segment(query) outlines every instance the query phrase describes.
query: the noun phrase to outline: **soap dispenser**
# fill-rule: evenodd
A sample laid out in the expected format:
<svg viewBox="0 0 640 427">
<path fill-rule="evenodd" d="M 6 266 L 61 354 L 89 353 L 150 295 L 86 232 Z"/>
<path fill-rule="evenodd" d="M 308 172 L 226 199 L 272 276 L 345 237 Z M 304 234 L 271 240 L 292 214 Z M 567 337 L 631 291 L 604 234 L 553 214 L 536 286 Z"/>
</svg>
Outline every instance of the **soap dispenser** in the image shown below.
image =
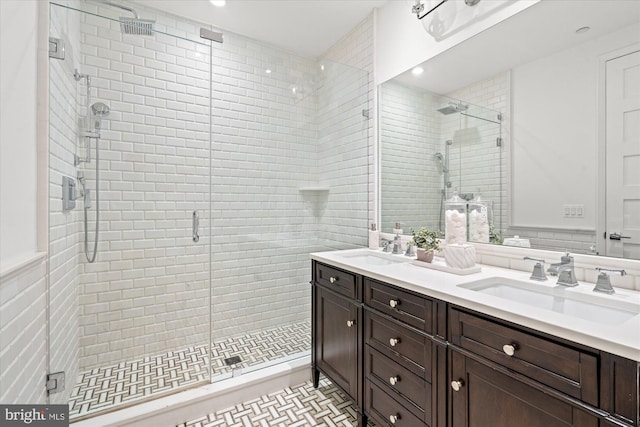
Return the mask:
<svg viewBox="0 0 640 427">
<path fill-rule="evenodd" d="M 369 232 L 369 238 L 368 243 L 369 249 L 371 249 L 375 250 L 379 249 L 379 242 L 380 236 L 375 223 L 372 223 Z"/>
</svg>

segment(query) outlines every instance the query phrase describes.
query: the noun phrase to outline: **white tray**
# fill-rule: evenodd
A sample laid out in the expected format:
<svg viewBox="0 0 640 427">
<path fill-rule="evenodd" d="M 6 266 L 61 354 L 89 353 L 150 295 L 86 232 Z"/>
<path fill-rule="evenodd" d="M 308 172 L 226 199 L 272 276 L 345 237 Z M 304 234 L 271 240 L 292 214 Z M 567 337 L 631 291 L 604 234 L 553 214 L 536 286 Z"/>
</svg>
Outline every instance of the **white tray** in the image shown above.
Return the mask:
<svg viewBox="0 0 640 427">
<path fill-rule="evenodd" d="M 458 275 L 467 275 L 477 273 L 481 271 L 481 267 L 478 265 L 470 268 L 462 269 L 450 267 L 446 265 L 444 259 L 436 259 L 435 257 L 432 263 L 422 261 L 414 260 L 411 263 L 414 265 L 435 270 L 446 272 Z"/>
</svg>

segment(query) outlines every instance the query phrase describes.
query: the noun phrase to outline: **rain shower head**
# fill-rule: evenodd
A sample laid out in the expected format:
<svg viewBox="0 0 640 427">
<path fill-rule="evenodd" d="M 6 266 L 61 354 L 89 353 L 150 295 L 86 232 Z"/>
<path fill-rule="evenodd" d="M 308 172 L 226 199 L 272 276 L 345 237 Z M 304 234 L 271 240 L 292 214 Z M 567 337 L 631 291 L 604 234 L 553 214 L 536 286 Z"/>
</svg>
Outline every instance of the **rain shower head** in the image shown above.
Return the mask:
<svg viewBox="0 0 640 427">
<path fill-rule="evenodd" d="M 154 35 L 154 20 L 149 20 L 136 18 L 132 18 L 120 17 L 119 19 L 120 21 L 121 31 L 126 34 L 150 36 Z"/>
<path fill-rule="evenodd" d="M 136 11 L 132 8 L 106 0 L 98 0 L 100 3 L 128 11 L 134 15 L 134 18 L 126 17 L 119 17 L 121 31 L 125 34 L 152 36 L 154 33 L 154 26 L 155 22 L 154 20 L 140 19 Z"/>
<path fill-rule="evenodd" d="M 457 103 L 449 102 L 447 105 L 437 110 L 439 112 L 445 115 L 448 115 L 453 113 L 465 111 L 468 109 L 468 105 L 463 104 L 461 103 Z"/>
</svg>

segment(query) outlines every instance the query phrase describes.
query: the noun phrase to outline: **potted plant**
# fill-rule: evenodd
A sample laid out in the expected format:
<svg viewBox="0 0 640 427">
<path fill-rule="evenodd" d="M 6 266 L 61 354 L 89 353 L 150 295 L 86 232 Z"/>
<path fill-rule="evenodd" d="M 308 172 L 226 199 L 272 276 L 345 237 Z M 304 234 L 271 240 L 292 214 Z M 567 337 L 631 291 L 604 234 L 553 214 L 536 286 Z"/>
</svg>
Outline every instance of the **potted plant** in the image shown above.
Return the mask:
<svg viewBox="0 0 640 427">
<path fill-rule="evenodd" d="M 440 245 L 439 233 L 436 231 L 430 230 L 426 228 L 420 228 L 417 233 L 413 228 L 411 230 L 413 237 L 413 242 L 417 248 L 417 259 L 421 261 L 432 262 L 435 252 L 441 250 Z"/>
</svg>

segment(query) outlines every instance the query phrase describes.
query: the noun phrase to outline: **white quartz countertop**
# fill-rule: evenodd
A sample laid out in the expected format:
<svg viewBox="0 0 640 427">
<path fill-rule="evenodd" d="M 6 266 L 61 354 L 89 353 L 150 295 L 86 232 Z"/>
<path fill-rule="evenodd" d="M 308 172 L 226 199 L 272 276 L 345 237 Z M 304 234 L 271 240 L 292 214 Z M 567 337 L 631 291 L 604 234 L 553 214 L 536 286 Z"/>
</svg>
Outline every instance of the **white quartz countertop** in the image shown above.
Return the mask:
<svg viewBox="0 0 640 427">
<path fill-rule="evenodd" d="M 409 290 L 514 323 L 633 360 L 640 361 L 640 313 L 620 323 L 611 324 L 597 315 L 587 320 L 522 303 L 512 301 L 459 286 L 475 281 L 497 277 L 529 282 L 543 290 L 551 288 L 555 295 L 561 295 L 592 298 L 594 283 L 581 282 L 577 287 L 566 288 L 556 284 L 557 277 L 550 277 L 545 283 L 529 280 L 532 273 L 489 266 L 481 265 L 481 272 L 467 275 L 458 275 L 414 265 L 402 255 L 381 254 L 381 250 L 375 251 L 364 248 L 360 249 L 312 253 L 311 259 L 341 268 Z M 614 307 L 640 307 L 640 292 L 622 289 L 617 289 L 614 295 L 597 294 L 596 298 Z M 378 265 L 365 255 L 377 257 L 398 257 L 397 261 L 384 265 Z"/>
</svg>

